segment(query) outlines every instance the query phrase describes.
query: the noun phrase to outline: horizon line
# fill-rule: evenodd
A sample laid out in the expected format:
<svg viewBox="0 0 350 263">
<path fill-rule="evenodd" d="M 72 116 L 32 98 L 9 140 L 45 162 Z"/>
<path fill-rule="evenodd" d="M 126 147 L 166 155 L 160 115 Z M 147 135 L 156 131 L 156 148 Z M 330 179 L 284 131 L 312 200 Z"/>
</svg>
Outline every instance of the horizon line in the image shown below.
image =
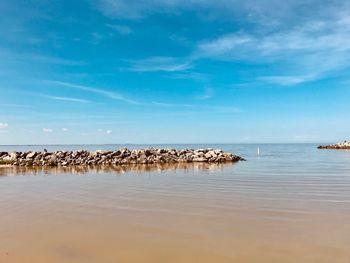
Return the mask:
<svg viewBox="0 0 350 263">
<path fill-rule="evenodd" d="M 203 143 L 100 143 L 102 144 L 95 143 L 83 144 L 85 143 L 79 144 L 0 144 L 0 147 L 5 146 L 92 146 L 97 145 L 95 146 L 101 145 L 99 146 L 106 145 L 192 145 L 201 145 L 205 144 L 209 145 L 222 144 L 220 145 L 241 144 L 310 144 L 329 143 L 333 143 L 329 141 L 324 141 L 322 142 L 219 142 L 215 143 L 211 142 Z"/>
</svg>

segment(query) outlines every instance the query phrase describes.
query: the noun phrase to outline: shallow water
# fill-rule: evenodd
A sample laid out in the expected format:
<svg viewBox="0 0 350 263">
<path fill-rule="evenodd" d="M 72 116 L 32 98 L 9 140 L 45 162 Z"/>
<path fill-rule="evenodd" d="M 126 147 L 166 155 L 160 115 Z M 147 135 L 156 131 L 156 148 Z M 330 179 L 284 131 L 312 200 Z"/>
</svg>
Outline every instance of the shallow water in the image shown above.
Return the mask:
<svg viewBox="0 0 350 263">
<path fill-rule="evenodd" d="M 350 262 L 350 151 L 317 150 L 314 144 L 272 144 L 260 145 L 261 157 L 256 156 L 257 145 L 176 145 L 167 147 L 184 148 L 200 148 L 205 147 L 220 148 L 245 157 L 248 161 L 235 164 L 218 165 L 200 164 L 193 165 L 133 166 L 88 169 L 83 167 L 60 169 L 36 169 L 0 168 L 0 262 L 198 262 Z M 122 147 L 114 145 L 95 146 L 0 146 L 0 150 L 33 150 L 81 149 L 112 149 Z M 143 148 L 147 146 L 133 145 L 129 148 Z"/>
</svg>

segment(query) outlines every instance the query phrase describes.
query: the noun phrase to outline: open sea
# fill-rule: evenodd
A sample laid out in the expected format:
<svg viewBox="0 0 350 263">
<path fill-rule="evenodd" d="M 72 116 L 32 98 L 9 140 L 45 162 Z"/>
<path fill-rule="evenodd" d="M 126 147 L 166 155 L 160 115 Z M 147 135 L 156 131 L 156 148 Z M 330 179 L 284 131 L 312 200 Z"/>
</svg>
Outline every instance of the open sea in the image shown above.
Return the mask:
<svg viewBox="0 0 350 263">
<path fill-rule="evenodd" d="M 311 263 L 350 262 L 350 150 L 317 150 L 317 144 L 202 144 L 198 145 L 127 145 L 128 148 L 162 147 L 169 148 L 219 148 L 244 157 L 248 161 L 231 164 L 190 164 L 88 168 L 84 167 L 32 169 L 8 167 L 0 167 L 0 263 L 44 263 L 69 262 L 96 263 L 137 262 L 167 263 L 174 262 L 237 262 L 282 263 L 286 262 Z M 0 151 L 57 150 L 92 150 L 121 148 L 125 145 L 58 145 L 54 146 L 0 146 Z M 257 147 L 262 153 L 257 157 Z"/>
</svg>

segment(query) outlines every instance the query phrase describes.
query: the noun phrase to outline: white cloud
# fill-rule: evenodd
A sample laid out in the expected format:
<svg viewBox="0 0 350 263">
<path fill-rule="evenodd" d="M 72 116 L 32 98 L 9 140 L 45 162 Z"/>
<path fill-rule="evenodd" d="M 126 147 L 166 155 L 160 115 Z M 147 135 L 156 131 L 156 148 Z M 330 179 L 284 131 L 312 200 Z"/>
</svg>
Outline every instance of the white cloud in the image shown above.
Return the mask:
<svg viewBox="0 0 350 263">
<path fill-rule="evenodd" d="M 89 42 L 95 45 L 101 42 L 104 38 L 104 36 L 98 32 L 93 32 L 92 34 L 91 32 L 92 40 Z"/>
<path fill-rule="evenodd" d="M 317 79 L 317 76 L 315 75 L 293 76 L 287 76 L 283 75 L 285 76 L 268 76 L 260 77 L 260 81 L 261 80 L 275 84 L 278 84 L 284 86 L 288 86 L 295 85 L 310 81 Z"/>
<path fill-rule="evenodd" d="M 0 129 L 4 129 L 8 128 L 9 124 L 8 126 L 8 123 L 0 123 Z"/>
<path fill-rule="evenodd" d="M 122 0 L 99 0 L 99 7 L 102 12 L 109 17 L 118 18 L 138 19 L 143 17 L 147 13 L 153 13 L 156 7 L 160 7 L 165 5 L 156 1 L 151 2 L 147 1 L 128 0 L 130 1 Z M 168 1 L 164 1 L 165 4 Z"/>
<path fill-rule="evenodd" d="M 182 10 L 196 10 L 203 8 L 211 11 L 210 13 L 227 10 L 232 13 L 236 10 L 247 8 L 252 13 L 254 6 L 249 8 L 249 3 L 254 2 L 255 6 L 259 6 L 259 1 L 257 1 L 247 0 L 242 3 L 241 1 L 223 0 L 204 0 L 200 1 L 196 0 L 173 0 L 169 1 L 159 0 L 146 0 L 142 1 L 138 0 L 99 0 L 99 9 L 106 15 L 114 18 L 118 18 L 139 19 L 149 15 L 163 13 L 175 13 Z M 263 4 L 269 4 L 265 2 L 270 2 L 272 1 L 260 1 L 265 3 Z"/>
<path fill-rule="evenodd" d="M 89 103 L 90 101 L 83 99 L 74 98 L 68 97 L 50 96 L 44 96 L 50 99 L 61 101 L 71 102 L 84 103 Z"/>
<path fill-rule="evenodd" d="M 97 129 L 97 132 L 102 133 L 108 134 L 108 135 L 112 133 L 112 130 L 111 130 Z"/>
<path fill-rule="evenodd" d="M 68 130 L 68 128 L 62 128 L 63 133 L 64 132 L 67 132 Z"/>
<path fill-rule="evenodd" d="M 257 58 L 267 58 L 272 57 L 277 58 L 285 57 L 294 53 L 307 52 L 314 53 L 324 51 L 340 52 L 350 50 L 350 26 L 347 30 L 343 28 L 339 29 L 337 24 L 327 25 L 327 28 L 313 26 L 314 22 L 312 25 L 308 24 L 303 27 L 298 27 L 288 31 L 273 33 L 262 36 L 235 34 L 225 35 L 213 40 L 204 42 L 199 44 L 196 51 L 196 55 L 200 57 L 214 57 L 231 60 L 236 59 L 249 58 L 253 60 Z"/>
<path fill-rule="evenodd" d="M 46 80 L 44 82 L 55 85 L 67 87 L 80 90 L 97 94 L 107 97 L 114 100 L 118 100 L 131 104 L 138 104 L 140 103 L 136 101 L 128 98 L 118 93 L 97 88 L 69 83 L 60 81 Z"/>
<path fill-rule="evenodd" d="M 107 26 L 115 30 L 120 34 L 125 35 L 130 34 L 132 32 L 130 28 L 130 27 L 122 25 L 107 24 Z"/>
<path fill-rule="evenodd" d="M 127 69 L 132 71 L 145 72 L 151 72 L 162 71 L 169 72 L 184 71 L 191 68 L 192 67 L 191 62 L 187 59 L 171 57 L 150 57 L 142 60 L 138 60 L 130 61 L 131 67 Z"/>
<path fill-rule="evenodd" d="M 204 57 L 214 57 L 226 55 L 232 52 L 236 52 L 237 48 L 241 47 L 253 41 L 253 40 L 250 36 L 246 36 L 242 35 L 243 36 L 233 34 L 229 34 L 216 39 L 211 41 L 206 41 L 202 43 L 199 44 L 196 51 L 194 56 L 199 58 Z"/>
<path fill-rule="evenodd" d="M 275 0 L 247 0 L 243 1 L 235 0 L 172 0 L 170 1 L 158 0 L 98 0 L 98 8 L 107 16 L 114 18 L 139 19 L 154 14 L 177 14 L 182 11 L 191 11 L 200 13 L 204 10 L 207 17 L 215 18 L 234 19 L 240 20 L 245 19 L 251 21 L 257 21 L 262 24 L 267 25 L 281 23 L 281 20 L 290 20 L 293 18 L 298 18 L 298 20 L 306 20 L 308 16 L 322 14 L 329 12 L 330 7 L 347 5 L 344 0 L 337 0 L 327 1 L 320 5 L 318 0 L 287 0 L 283 1 Z"/>
<path fill-rule="evenodd" d="M 209 58 L 227 61 L 245 61 L 252 63 L 274 65 L 280 65 L 279 71 L 283 74 L 274 76 L 264 76 L 259 78 L 260 80 L 283 85 L 296 85 L 308 81 L 313 81 L 350 66 L 350 24 L 341 14 L 338 18 L 333 21 L 312 21 L 302 26 L 298 26 L 291 29 L 281 30 L 263 35 L 255 33 L 251 33 L 227 34 L 215 39 L 199 43 L 193 55 L 195 59 Z"/>
<path fill-rule="evenodd" d="M 210 80 L 211 76 L 207 74 L 202 73 L 185 71 L 186 72 L 181 72 L 168 74 L 168 76 L 166 77 L 173 79 L 188 79 L 201 82 L 208 82 L 206 81 Z"/>
<path fill-rule="evenodd" d="M 44 128 L 41 130 L 45 133 L 52 133 L 53 131 L 53 129 L 48 128 Z"/>
<path fill-rule="evenodd" d="M 329 0 L 322 4 L 317 0 L 288 0 L 284 1 L 272 0 L 248 0 L 244 1 L 232 0 L 174 0 L 170 1 L 154 0 L 99 0 L 99 8 L 105 15 L 115 18 L 138 19 L 157 14 L 176 14 L 187 11 L 199 13 L 199 18 L 204 13 L 215 21 L 223 19 L 229 23 L 239 23 L 240 29 L 230 33 L 226 33 L 213 39 L 200 41 L 189 56 L 183 58 L 153 57 L 138 61 L 131 61 L 130 70 L 149 72 L 153 71 L 182 72 L 192 68 L 195 61 L 206 58 L 229 61 L 244 61 L 257 64 L 288 66 L 272 76 L 257 78 L 261 80 L 282 85 L 296 85 L 308 81 L 313 81 L 350 66 L 350 18 L 349 14 L 350 3 L 342 0 Z"/>
</svg>

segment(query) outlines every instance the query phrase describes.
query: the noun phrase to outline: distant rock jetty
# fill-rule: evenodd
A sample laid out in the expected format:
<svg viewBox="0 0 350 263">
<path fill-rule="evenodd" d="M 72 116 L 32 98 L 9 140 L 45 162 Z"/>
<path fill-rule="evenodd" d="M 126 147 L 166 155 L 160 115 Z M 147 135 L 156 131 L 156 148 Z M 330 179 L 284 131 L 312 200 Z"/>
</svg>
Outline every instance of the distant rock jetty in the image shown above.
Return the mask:
<svg viewBox="0 0 350 263">
<path fill-rule="evenodd" d="M 235 162 L 243 160 L 243 158 L 223 151 L 219 149 L 200 149 L 196 150 L 190 149 L 181 150 L 171 149 L 153 149 L 155 148 L 136 150 L 130 150 L 125 148 L 113 151 L 104 151 L 100 150 L 91 152 L 83 150 L 77 151 L 35 152 L 0 152 L 0 165 L 29 166 L 84 166 L 89 165 L 93 166 L 98 165 L 116 165 L 139 164 L 158 164 L 181 163 L 192 163 L 201 162 L 214 163 Z"/>
<path fill-rule="evenodd" d="M 318 149 L 350 149 L 350 141 L 344 141 L 344 142 L 328 145 L 324 145 L 318 146 Z"/>
</svg>

